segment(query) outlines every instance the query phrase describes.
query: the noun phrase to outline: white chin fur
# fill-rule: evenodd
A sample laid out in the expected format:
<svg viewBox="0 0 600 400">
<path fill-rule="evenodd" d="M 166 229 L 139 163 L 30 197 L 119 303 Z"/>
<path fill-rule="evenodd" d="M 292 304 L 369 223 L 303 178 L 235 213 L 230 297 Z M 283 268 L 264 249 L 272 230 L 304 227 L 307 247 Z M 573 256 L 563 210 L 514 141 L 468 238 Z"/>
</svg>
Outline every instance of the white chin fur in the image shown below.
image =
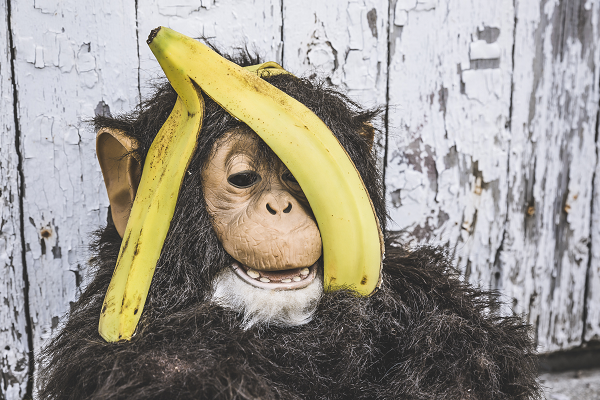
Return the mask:
<svg viewBox="0 0 600 400">
<path fill-rule="evenodd" d="M 304 288 L 295 290 L 268 290 L 252 286 L 242 280 L 229 268 L 224 268 L 213 281 L 213 291 L 211 297 L 211 301 L 221 306 L 243 314 L 242 328 L 247 329 L 257 325 L 296 326 L 308 323 L 312 318 L 314 312 L 323 293 L 322 279 L 319 273 L 315 280 Z"/>
</svg>

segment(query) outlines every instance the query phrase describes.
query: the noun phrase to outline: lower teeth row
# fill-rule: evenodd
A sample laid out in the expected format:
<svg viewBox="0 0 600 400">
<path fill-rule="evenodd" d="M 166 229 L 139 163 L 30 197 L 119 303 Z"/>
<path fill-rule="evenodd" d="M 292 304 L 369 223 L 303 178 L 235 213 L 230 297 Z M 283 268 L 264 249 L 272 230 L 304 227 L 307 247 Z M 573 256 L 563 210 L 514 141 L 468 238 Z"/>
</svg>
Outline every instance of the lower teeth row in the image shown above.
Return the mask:
<svg viewBox="0 0 600 400">
<path fill-rule="evenodd" d="M 310 272 L 309 268 L 304 268 L 300 270 L 300 275 L 302 276 L 294 276 L 294 277 L 290 279 L 290 278 L 283 279 L 282 278 L 281 283 L 288 283 L 301 281 L 303 277 L 307 277 Z M 268 278 L 264 277 L 260 277 L 260 273 L 255 270 L 249 268 L 246 272 L 248 276 L 249 276 L 254 279 L 258 279 L 260 282 L 267 283 L 271 282 L 272 281 Z"/>
</svg>

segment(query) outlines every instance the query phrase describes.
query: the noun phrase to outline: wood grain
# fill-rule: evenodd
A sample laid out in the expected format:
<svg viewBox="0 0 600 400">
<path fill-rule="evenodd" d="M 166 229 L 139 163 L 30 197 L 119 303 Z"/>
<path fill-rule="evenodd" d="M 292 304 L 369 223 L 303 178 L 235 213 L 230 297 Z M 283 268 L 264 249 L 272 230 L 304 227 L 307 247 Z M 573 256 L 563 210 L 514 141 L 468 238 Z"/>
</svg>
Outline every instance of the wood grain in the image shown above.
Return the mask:
<svg viewBox="0 0 600 400">
<path fill-rule="evenodd" d="M 510 143 L 510 113 L 513 59 L 512 52 L 514 37 L 514 12 L 512 0 L 492 2 L 442 1 L 396 1 L 391 29 L 389 92 L 390 124 L 388 135 L 389 142 L 386 175 L 387 198 L 394 225 L 391 229 L 400 231 L 407 243 L 443 243 L 455 256 L 467 282 L 486 287 L 496 287 L 495 258 L 501 246 L 507 210 L 507 172 Z"/>
<path fill-rule="evenodd" d="M 517 1 L 514 9 L 511 2 L 480 3 L 474 8 L 461 1 L 431 2 L 431 7 L 419 6 L 425 2 L 397 1 L 395 8 L 390 74 L 390 106 L 396 105 L 401 112 L 392 114 L 386 175 L 388 201 L 392 207 L 392 217 L 406 240 L 422 243 L 431 241 L 445 243 L 455 255 L 466 280 L 474 284 L 500 290 L 509 304 L 502 312 L 525 314 L 534 328 L 540 351 L 546 352 L 581 345 L 584 317 L 597 318 L 595 277 L 589 287 L 587 306 L 584 297 L 589 256 L 592 180 L 596 164 L 596 120 L 598 109 L 598 1 Z"/>
<path fill-rule="evenodd" d="M 516 310 L 527 314 L 529 322 L 534 325 L 538 346 L 543 352 L 573 347 L 582 344 L 585 309 L 585 290 L 590 248 L 590 226 L 594 171 L 597 165 L 596 146 L 599 80 L 598 18 L 600 11 L 600 1 L 543 1 L 539 2 L 517 1 L 517 26 L 515 44 L 515 64 L 509 173 L 508 214 L 502 250 L 499 255 L 497 266 L 501 274 L 501 290 L 512 300 Z M 597 311 L 597 305 L 587 304 Z"/>
<path fill-rule="evenodd" d="M 0 204 L 0 377 L 0 398 L 19 399 L 26 395 L 29 366 L 29 348 L 26 327 L 26 312 L 25 283 L 23 273 L 20 212 L 19 207 L 19 162 L 16 142 L 18 136 L 14 116 L 14 104 L 9 33 L 9 19 L 6 0 L 0 0 Z"/>
</svg>

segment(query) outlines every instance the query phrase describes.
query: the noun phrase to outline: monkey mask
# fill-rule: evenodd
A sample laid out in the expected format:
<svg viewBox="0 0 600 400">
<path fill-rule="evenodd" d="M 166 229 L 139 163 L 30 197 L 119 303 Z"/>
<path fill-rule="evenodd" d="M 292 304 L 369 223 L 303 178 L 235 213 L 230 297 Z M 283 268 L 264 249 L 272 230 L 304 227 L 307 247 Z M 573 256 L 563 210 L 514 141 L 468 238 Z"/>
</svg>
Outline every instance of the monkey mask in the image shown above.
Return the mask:
<svg viewBox="0 0 600 400">
<path fill-rule="evenodd" d="M 225 59 L 205 45 L 165 27 L 159 27 L 151 32 L 147 42 L 178 96 L 173 110 L 151 145 L 137 186 L 135 176 L 140 175 L 140 160 L 127 156 L 135 145 L 119 132 L 105 130 L 99 132 L 98 139 L 122 154 L 114 163 L 127 162 L 128 177 L 106 178 L 111 164 L 102 165 L 111 204 L 126 204 L 133 201 L 133 206 L 111 208 L 116 228 L 123 239 L 115 270 L 105 298 L 100 317 L 99 332 L 106 341 L 129 340 L 133 335 L 143 309 L 154 272 L 174 211 L 182 181 L 201 134 L 204 108 L 203 95 L 207 95 L 234 117 L 242 121 L 268 145 L 282 162 L 279 181 L 270 180 L 268 184 L 285 188 L 279 195 L 263 200 L 252 213 L 265 221 L 274 216 L 286 216 L 289 229 L 303 232 L 305 250 L 291 250 L 281 229 L 269 229 L 267 221 L 240 231 L 235 229 L 248 214 L 248 205 L 241 214 L 232 206 L 214 206 L 218 203 L 245 204 L 234 199 L 242 197 L 262 179 L 245 156 L 243 143 L 223 153 L 218 152 L 211 161 L 220 172 L 206 177 L 205 195 L 215 231 L 227 252 L 239 262 L 233 267 L 238 275 L 249 283 L 269 290 L 290 290 L 304 287 L 302 283 L 315 278 L 316 261 L 323 252 L 324 290 L 349 289 L 362 296 L 370 295 L 379 285 L 383 253 L 383 241 L 378 219 L 364 184 L 350 157 L 326 125 L 304 105 L 262 79 L 262 75 L 288 73 L 274 62 L 243 68 Z M 302 216 L 313 213 L 317 227 Z M 227 181 L 227 189 L 219 192 L 218 186 Z M 258 242 L 257 237 L 264 238 L 265 231 L 272 235 Z M 298 196 L 285 196 L 295 190 Z M 104 157 L 101 149 L 99 159 Z"/>
</svg>

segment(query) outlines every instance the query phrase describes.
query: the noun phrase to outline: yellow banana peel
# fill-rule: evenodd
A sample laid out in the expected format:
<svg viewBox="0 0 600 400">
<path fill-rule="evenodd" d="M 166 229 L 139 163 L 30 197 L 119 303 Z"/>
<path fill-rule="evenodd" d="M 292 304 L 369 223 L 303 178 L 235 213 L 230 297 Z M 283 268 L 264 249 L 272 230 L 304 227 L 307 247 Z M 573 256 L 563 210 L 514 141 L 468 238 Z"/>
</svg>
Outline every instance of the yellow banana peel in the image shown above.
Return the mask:
<svg viewBox="0 0 600 400">
<path fill-rule="evenodd" d="M 188 99 L 196 112 L 191 112 L 182 99 L 178 98 L 172 112 L 152 143 L 145 161 L 139 186 L 125 231 L 115 270 L 105 297 L 99 321 L 99 333 L 107 341 L 129 340 L 134 332 L 142 312 L 157 262 L 172 219 L 180 187 L 186 170 L 196 147 L 198 134 L 201 126 L 203 110 L 203 98 L 197 94 L 195 99 Z"/>
</svg>

